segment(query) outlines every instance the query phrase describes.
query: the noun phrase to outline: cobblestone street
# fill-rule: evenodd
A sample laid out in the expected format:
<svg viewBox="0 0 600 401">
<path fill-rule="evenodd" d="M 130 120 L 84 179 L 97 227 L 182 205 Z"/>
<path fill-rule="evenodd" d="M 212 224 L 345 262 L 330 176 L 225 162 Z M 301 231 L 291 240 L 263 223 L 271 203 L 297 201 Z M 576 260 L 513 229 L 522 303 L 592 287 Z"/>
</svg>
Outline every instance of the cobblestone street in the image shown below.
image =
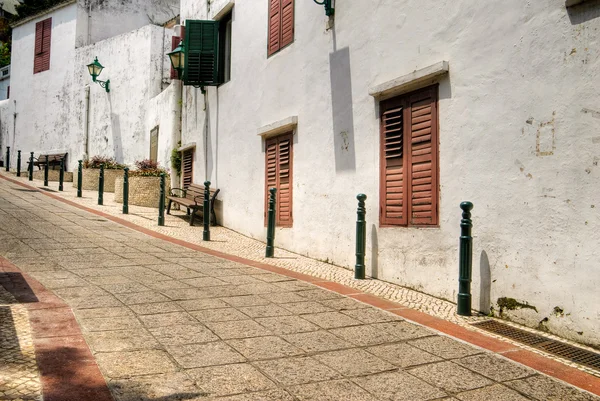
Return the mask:
<svg viewBox="0 0 600 401">
<path fill-rule="evenodd" d="M 307 278 L 292 269 L 286 275 L 208 254 L 142 233 L 21 186 L 0 178 L 0 255 L 49 290 L 47 297 L 37 296 L 39 303 L 55 303 L 56 308 L 35 310 L 34 316 L 0 288 L 1 343 L 0 354 L 0 400 L 39 400 L 41 383 L 33 360 L 35 351 L 45 399 L 47 389 L 58 395 L 67 382 L 91 394 L 101 394 L 105 385 L 117 401 L 218 400 L 227 401 L 344 400 L 600 400 L 596 396 L 490 352 L 405 320 L 399 314 L 407 305 L 423 309 L 421 301 L 382 310 L 354 299 L 369 292 L 385 296 L 387 286 L 370 279 L 376 290 L 351 289 L 348 280 L 333 275 L 327 279 L 347 285 L 344 291 L 328 291 L 341 288 L 319 277 Z M 27 319 L 55 334 L 37 341 Z M 68 374 L 46 378 L 52 366 Z M 504 352 L 521 352 L 508 342 Z M 103 377 L 93 376 L 97 363 Z M 445 301 L 440 301 L 436 310 L 445 310 Z M 72 309 L 77 323 L 68 319 Z M 57 295 L 66 305 L 51 300 Z M 61 357 L 48 358 L 48 350 Z M 81 361 L 81 365 L 66 362 Z"/>
</svg>

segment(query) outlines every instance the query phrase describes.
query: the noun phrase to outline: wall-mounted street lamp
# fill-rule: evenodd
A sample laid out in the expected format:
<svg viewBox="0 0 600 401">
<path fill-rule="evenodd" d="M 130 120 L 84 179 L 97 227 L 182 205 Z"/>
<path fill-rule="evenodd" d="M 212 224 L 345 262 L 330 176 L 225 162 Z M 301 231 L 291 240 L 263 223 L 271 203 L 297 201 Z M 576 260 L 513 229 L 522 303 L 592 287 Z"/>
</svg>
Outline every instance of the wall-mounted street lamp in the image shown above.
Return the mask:
<svg viewBox="0 0 600 401">
<path fill-rule="evenodd" d="M 167 54 L 169 56 L 172 66 L 176 70 L 178 74 L 178 78 L 181 79 L 183 75 L 184 68 L 185 62 L 185 51 L 184 47 L 183 42 L 180 42 L 177 48 L 176 48 L 171 52 Z"/>
<path fill-rule="evenodd" d="M 333 0 L 324 0 L 320 1 L 316 0 L 313 0 L 316 4 L 323 5 L 325 9 L 325 12 L 327 16 L 333 16 L 334 14 Z"/>
<path fill-rule="evenodd" d="M 104 81 L 98 80 L 97 78 L 101 73 L 104 67 L 100 64 L 97 57 L 96 57 L 93 63 L 87 65 L 89 72 L 92 77 L 93 81 L 94 82 L 98 83 L 101 87 L 105 89 L 107 93 L 110 92 L 110 80 Z"/>
</svg>

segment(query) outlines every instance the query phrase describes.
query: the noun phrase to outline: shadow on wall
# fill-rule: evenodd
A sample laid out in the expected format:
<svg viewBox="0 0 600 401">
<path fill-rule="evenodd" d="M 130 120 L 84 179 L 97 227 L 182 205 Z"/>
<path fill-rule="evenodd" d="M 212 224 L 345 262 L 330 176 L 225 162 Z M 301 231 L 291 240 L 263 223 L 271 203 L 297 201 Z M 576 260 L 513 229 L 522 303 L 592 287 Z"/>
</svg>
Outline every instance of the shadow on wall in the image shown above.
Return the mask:
<svg viewBox="0 0 600 401">
<path fill-rule="evenodd" d="M 484 313 L 489 314 L 491 305 L 491 271 L 488 256 L 486 252 L 482 250 L 480 258 L 480 278 L 479 311 Z"/>
<path fill-rule="evenodd" d="M 377 225 L 372 223 L 371 234 L 371 276 L 374 278 L 379 278 L 378 259 L 378 238 Z"/>
<path fill-rule="evenodd" d="M 109 92 L 108 97 L 108 102 L 110 109 L 110 113 L 111 123 L 110 121 L 111 126 L 113 145 L 113 154 L 118 163 L 124 163 L 123 154 L 123 147 L 121 131 L 120 118 L 118 114 L 113 113 L 111 97 Z"/>
<path fill-rule="evenodd" d="M 352 84 L 350 61 L 349 48 L 346 47 L 330 53 L 330 76 L 332 96 L 332 114 L 334 141 L 336 172 L 345 171 L 356 171 L 353 111 Z"/>
<path fill-rule="evenodd" d="M 571 24 L 576 25 L 587 22 L 600 17 L 600 0 L 589 0 L 577 5 L 567 8 L 567 11 Z"/>
</svg>

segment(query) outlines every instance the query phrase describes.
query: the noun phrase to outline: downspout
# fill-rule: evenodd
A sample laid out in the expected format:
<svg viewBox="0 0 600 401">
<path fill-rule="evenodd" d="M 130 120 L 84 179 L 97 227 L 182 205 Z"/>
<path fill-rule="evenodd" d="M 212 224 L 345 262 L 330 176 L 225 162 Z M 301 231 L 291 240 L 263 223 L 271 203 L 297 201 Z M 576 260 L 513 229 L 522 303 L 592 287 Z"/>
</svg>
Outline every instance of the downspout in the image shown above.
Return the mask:
<svg viewBox="0 0 600 401">
<path fill-rule="evenodd" d="M 91 34 L 92 14 L 92 0 L 89 0 L 88 16 L 88 20 L 87 29 L 88 30 L 87 35 L 87 45 L 90 45 L 92 40 L 91 39 Z"/>
<path fill-rule="evenodd" d="M 172 104 L 173 104 L 172 132 L 171 140 L 173 149 L 177 149 L 179 144 L 181 143 L 182 133 L 182 116 L 183 100 L 182 96 L 183 90 L 183 81 L 179 80 L 172 80 L 173 91 Z M 180 180 L 180 175 L 171 168 L 171 188 L 177 188 L 181 187 Z"/>
<path fill-rule="evenodd" d="M 89 160 L 89 137 L 90 115 L 90 87 L 89 85 L 85 87 L 85 113 L 84 136 L 84 149 L 83 160 Z"/>
</svg>

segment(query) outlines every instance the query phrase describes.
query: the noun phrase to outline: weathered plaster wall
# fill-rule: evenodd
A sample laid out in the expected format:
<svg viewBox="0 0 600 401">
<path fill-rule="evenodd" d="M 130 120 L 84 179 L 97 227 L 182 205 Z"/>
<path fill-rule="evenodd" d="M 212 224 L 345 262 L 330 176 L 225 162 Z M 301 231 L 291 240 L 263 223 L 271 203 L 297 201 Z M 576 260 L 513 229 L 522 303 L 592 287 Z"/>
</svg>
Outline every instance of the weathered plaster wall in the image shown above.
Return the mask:
<svg viewBox="0 0 600 401">
<path fill-rule="evenodd" d="M 12 150 L 13 148 L 12 141 L 14 137 L 13 133 L 14 131 L 14 101 L 10 100 L 4 100 L 0 102 L 0 160 L 6 163 L 6 147 L 10 145 Z"/>
<path fill-rule="evenodd" d="M 91 44 L 138 29 L 148 24 L 161 25 L 179 15 L 179 0 L 130 0 L 126 1 L 116 0 L 78 0 L 77 47 Z"/>
<path fill-rule="evenodd" d="M 11 100 L 15 102 L 16 122 L 16 132 L 10 139 L 16 148 L 29 152 L 68 152 L 70 156 L 68 162 L 72 164 L 74 144 L 69 138 L 69 118 L 71 114 L 70 92 L 73 82 L 73 64 L 76 23 L 76 5 L 72 4 L 13 29 L 12 43 Z M 50 69 L 33 75 L 35 31 L 36 22 L 52 17 L 52 27 Z"/>
<path fill-rule="evenodd" d="M 148 107 L 146 129 L 148 136 L 151 130 L 158 126 L 159 127 L 158 142 L 158 161 L 161 166 L 171 172 L 171 153 L 173 149 L 178 147 L 178 141 L 181 129 L 180 123 L 181 119 L 181 81 L 176 80 L 163 92 L 148 102 Z"/>
<path fill-rule="evenodd" d="M 172 31 L 153 25 L 148 25 L 140 29 L 99 42 L 93 45 L 77 49 L 75 57 L 75 83 L 73 87 L 73 100 L 76 111 L 71 130 L 77 142 L 80 156 L 84 154 L 84 143 L 86 112 L 85 85 L 90 85 L 89 138 L 89 157 L 100 155 L 116 158 L 118 162 L 132 165 L 135 161 L 148 158 L 150 150 L 150 130 L 147 126 L 147 110 L 149 101 L 162 92 L 163 82 L 168 73 L 169 62 L 164 50 L 164 43 L 172 37 Z M 110 79 L 110 93 L 106 93 L 98 84 L 91 84 L 91 79 L 85 67 L 96 55 L 105 68 L 99 79 L 104 80 Z"/>
<path fill-rule="evenodd" d="M 567 10 L 562 0 L 478 2 L 464 0 L 419 2 L 404 0 L 383 0 L 376 2 L 336 2 L 335 28 L 327 30 L 323 8 L 310 1 L 296 1 L 295 43 L 267 59 L 267 1 L 238 1 L 234 7 L 231 81 L 217 89 L 210 87 L 206 106 L 198 89 L 184 89 L 183 142 L 197 142 L 194 182 L 199 183 L 207 177 L 222 189 L 223 225 L 264 240 L 264 142 L 256 134 L 257 128 L 293 115 L 300 119 L 294 138 L 294 227 L 277 231 L 277 246 L 348 267 L 354 264 L 354 227 L 357 192 L 368 194 L 368 262 L 372 275 L 452 300 L 456 297 L 458 269 L 459 203 L 464 199 L 474 201 L 474 306 L 485 310 L 500 297 L 514 298 L 538 308 L 512 311 L 510 317 L 534 327 L 541 325 L 561 335 L 583 342 L 600 344 L 599 253 L 599 218 L 600 102 L 600 8 L 595 1 Z M 379 153 L 378 104 L 368 93 L 370 87 L 443 60 L 450 61 L 450 75 L 439 82 L 440 158 L 440 222 L 437 228 L 378 228 Z M 183 0 L 182 20 L 207 18 L 206 1 Z M 556 306 L 565 313 L 552 314 Z"/>
</svg>

